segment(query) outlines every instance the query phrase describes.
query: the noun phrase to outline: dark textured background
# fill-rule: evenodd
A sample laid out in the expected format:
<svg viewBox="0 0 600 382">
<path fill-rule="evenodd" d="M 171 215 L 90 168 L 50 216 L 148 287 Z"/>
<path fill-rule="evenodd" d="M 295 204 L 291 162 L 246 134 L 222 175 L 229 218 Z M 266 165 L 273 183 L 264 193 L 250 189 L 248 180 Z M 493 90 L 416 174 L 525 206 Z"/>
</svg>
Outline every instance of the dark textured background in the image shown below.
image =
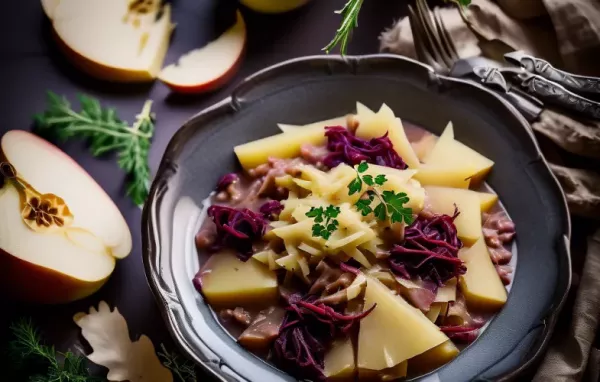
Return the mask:
<svg viewBox="0 0 600 382">
<path fill-rule="evenodd" d="M 32 126 L 32 115 L 45 109 L 45 91 L 50 90 L 74 100 L 76 93 L 87 93 L 100 99 L 103 104 L 116 107 L 121 118 L 131 121 L 148 98 L 153 99 L 157 118 L 155 135 L 150 156 L 151 171 L 156 171 L 163 152 L 172 136 L 188 117 L 225 97 L 237 82 L 256 71 L 286 59 L 300 56 L 320 54 L 322 49 L 333 36 L 340 19 L 333 11 L 342 7 L 346 0 L 313 0 L 307 7 L 282 15 L 260 15 L 243 9 L 248 31 L 247 52 L 240 71 L 228 86 L 215 93 L 192 97 L 181 97 L 170 95 L 169 91 L 161 82 L 145 85 L 110 84 L 99 82 L 77 71 L 57 53 L 50 29 L 50 24 L 43 13 L 39 0 L 1 1 L 6 13 L 0 29 L 0 134 L 12 129 L 30 130 Z M 146 333 L 156 345 L 163 342 L 170 348 L 171 343 L 146 281 L 142 264 L 140 230 L 141 210 L 134 206 L 124 194 L 124 176 L 113 158 L 96 159 L 91 156 L 82 142 L 73 141 L 59 145 L 91 174 L 116 203 L 129 223 L 134 242 L 132 254 L 118 264 L 109 282 L 95 295 L 82 301 L 63 306 L 22 306 L 5 300 L 0 309 L 0 344 L 5 343 L 9 323 L 19 316 L 31 316 L 42 329 L 49 342 L 61 350 L 80 347 L 79 331 L 72 321 L 72 315 L 102 300 L 118 307 L 128 321 L 133 338 Z M 166 62 L 172 62 L 179 56 L 212 40 L 226 25 L 215 23 L 214 10 L 216 3 L 230 0 L 173 0 L 174 20 L 177 24 Z M 371 0 L 366 2 L 360 19 L 360 28 L 349 48 L 349 54 L 377 53 L 379 32 L 405 13 L 405 1 Z"/>
</svg>

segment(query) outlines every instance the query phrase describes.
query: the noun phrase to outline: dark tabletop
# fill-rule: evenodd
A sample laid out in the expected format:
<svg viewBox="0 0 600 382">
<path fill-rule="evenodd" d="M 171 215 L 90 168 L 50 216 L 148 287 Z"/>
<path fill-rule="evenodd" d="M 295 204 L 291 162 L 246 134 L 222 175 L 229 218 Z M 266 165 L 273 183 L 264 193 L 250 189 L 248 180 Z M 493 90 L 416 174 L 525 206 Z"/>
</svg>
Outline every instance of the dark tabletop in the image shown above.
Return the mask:
<svg viewBox="0 0 600 382">
<path fill-rule="evenodd" d="M 260 15 L 243 9 L 248 31 L 247 51 L 241 70 L 228 86 L 212 94 L 190 97 L 172 96 L 161 82 L 146 85 L 109 84 L 100 82 L 80 73 L 66 62 L 57 51 L 51 36 L 50 25 L 43 13 L 39 0 L 3 1 L 5 7 L 4 21 L 0 25 L 0 135 L 11 129 L 32 129 L 32 114 L 45 110 L 46 91 L 50 90 L 74 100 L 76 93 L 85 93 L 99 98 L 103 104 L 116 107 L 121 118 L 131 121 L 148 98 L 153 100 L 157 118 L 155 134 L 150 156 L 150 168 L 156 171 L 163 153 L 171 137 L 190 116 L 227 96 L 237 82 L 260 69 L 290 58 L 321 53 L 321 49 L 333 36 L 340 18 L 333 11 L 341 8 L 346 0 L 314 0 L 302 9 L 282 15 Z M 145 278 L 141 250 L 141 210 L 132 204 L 124 194 L 124 175 L 112 157 L 97 159 L 91 156 L 84 143 L 74 141 L 58 145 L 83 166 L 113 199 L 128 222 L 133 236 L 133 251 L 130 256 L 119 262 L 109 281 L 99 292 L 85 300 L 62 306 L 29 306 L 6 301 L 2 304 L 8 309 L 0 309 L 0 341 L 6 341 L 8 324 L 17 317 L 30 316 L 42 329 L 48 341 L 61 350 L 80 347 L 79 331 L 72 320 L 73 314 L 88 308 L 102 300 L 117 306 L 129 323 L 131 335 L 135 338 L 141 334 L 147 334 L 156 345 L 164 343 L 170 348 L 171 342 Z M 178 24 L 165 63 L 171 63 L 179 56 L 210 41 L 224 26 L 216 25 L 212 9 L 216 0 L 173 0 L 174 21 Z M 378 34 L 405 13 L 405 1 L 371 0 L 365 3 L 359 21 L 360 27 L 349 47 L 349 54 L 375 53 L 378 49 Z"/>
</svg>

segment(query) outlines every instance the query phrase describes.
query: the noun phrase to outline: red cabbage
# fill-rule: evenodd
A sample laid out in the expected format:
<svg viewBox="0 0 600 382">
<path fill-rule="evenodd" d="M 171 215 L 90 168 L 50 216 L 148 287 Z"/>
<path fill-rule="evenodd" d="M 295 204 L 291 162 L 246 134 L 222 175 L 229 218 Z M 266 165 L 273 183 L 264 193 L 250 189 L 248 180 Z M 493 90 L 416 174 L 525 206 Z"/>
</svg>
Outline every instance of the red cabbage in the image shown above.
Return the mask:
<svg viewBox="0 0 600 382">
<path fill-rule="evenodd" d="M 358 138 L 345 128 L 340 126 L 326 127 L 325 135 L 328 139 L 327 148 L 330 152 L 324 159 L 323 164 L 331 169 L 342 163 L 354 166 L 364 161 L 374 164 L 399 169 L 407 169 L 407 165 L 394 149 L 387 133 L 381 137 L 368 140 Z"/>
<path fill-rule="evenodd" d="M 359 321 L 373 311 L 375 305 L 365 312 L 353 315 L 346 315 L 336 311 L 333 307 L 317 302 L 318 296 L 310 295 L 303 298 L 298 292 L 289 297 L 287 311 L 278 336 L 273 346 L 273 354 L 275 363 L 284 370 L 299 379 L 325 380 L 324 371 L 324 359 L 329 343 L 339 334 L 348 334 L 352 328 L 356 327 Z"/>
<path fill-rule="evenodd" d="M 239 175 L 235 173 L 229 173 L 222 176 L 217 183 L 216 190 L 218 192 L 226 190 L 228 186 L 235 182 L 239 181 Z"/>
<path fill-rule="evenodd" d="M 477 338 L 479 334 L 479 330 L 480 326 L 441 326 L 440 330 L 444 333 L 451 339 L 457 342 L 464 343 L 471 343 Z"/>
<path fill-rule="evenodd" d="M 252 246 L 254 242 L 262 238 L 266 229 L 266 222 L 260 215 L 248 209 L 238 209 L 230 207 L 217 205 L 214 205 L 208 208 L 208 215 L 213 221 L 216 227 L 217 237 L 215 242 L 210 249 L 213 252 L 226 248 L 234 249 L 239 259 L 243 261 L 247 261 L 252 256 L 253 252 Z"/>
<path fill-rule="evenodd" d="M 466 272 L 466 266 L 458 257 L 458 252 L 462 247 L 462 243 L 458 237 L 454 220 L 459 213 L 457 208 L 453 216 L 443 215 L 435 215 L 431 217 L 419 216 L 411 225 L 406 228 L 403 243 L 394 246 L 388 259 L 390 267 L 395 273 L 404 278 L 409 279 L 417 276 L 424 280 L 431 280 L 441 287 L 449 279 L 460 276 Z"/>
<path fill-rule="evenodd" d="M 271 200 L 264 203 L 259 209 L 265 219 L 273 220 L 280 214 L 284 207 L 279 201 L 275 200 Z"/>
</svg>

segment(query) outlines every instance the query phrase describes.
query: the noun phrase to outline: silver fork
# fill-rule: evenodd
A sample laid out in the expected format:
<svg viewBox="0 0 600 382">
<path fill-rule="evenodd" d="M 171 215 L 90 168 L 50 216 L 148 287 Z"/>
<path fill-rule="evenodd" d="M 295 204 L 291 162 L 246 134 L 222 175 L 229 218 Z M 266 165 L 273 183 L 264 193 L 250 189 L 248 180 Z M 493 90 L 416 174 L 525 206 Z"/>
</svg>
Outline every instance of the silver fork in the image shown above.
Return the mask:
<svg viewBox="0 0 600 382">
<path fill-rule="evenodd" d="M 435 72 L 445 75 L 458 76 L 478 83 L 482 82 L 471 69 L 476 66 L 482 65 L 481 61 L 492 63 L 496 66 L 493 61 L 480 58 L 476 58 L 461 60 L 457 50 L 442 19 L 439 8 L 430 9 L 425 0 L 416 0 L 416 12 L 409 4 L 409 20 L 413 34 L 414 44 L 418 59 L 432 67 Z M 510 89 L 504 80 L 500 87 L 497 83 L 485 83 L 488 87 L 517 108 L 526 119 L 530 121 L 536 120 L 541 112 L 543 105 L 538 99 L 516 88 Z M 462 66 L 455 65 L 459 60 Z"/>
</svg>

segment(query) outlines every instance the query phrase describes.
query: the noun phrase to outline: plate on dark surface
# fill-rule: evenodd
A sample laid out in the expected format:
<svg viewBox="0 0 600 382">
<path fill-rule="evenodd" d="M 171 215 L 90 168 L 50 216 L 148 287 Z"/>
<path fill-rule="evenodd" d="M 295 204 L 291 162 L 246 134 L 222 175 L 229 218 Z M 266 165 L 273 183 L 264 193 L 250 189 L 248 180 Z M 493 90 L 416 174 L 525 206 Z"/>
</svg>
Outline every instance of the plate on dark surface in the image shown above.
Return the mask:
<svg viewBox="0 0 600 382">
<path fill-rule="evenodd" d="M 277 123 L 303 124 L 353 112 L 357 100 L 374 109 L 386 102 L 401 119 L 424 127 L 438 136 L 449 120 L 454 123 L 456 138 L 496 162 L 488 182 L 497 193 L 517 227 L 518 264 L 506 305 L 477 340 L 450 363 L 417 380 L 451 381 L 512 379 L 527 370 L 543 353 L 568 290 L 571 278 L 569 249 L 570 223 L 564 196 L 541 154 L 527 122 L 508 104 L 482 87 L 464 81 L 436 75 L 428 66 L 392 54 L 344 58 L 323 56 L 294 59 L 261 71 L 242 82 L 230 97 L 191 118 L 172 139 L 165 153 L 144 209 L 143 228 L 144 263 L 147 277 L 171 334 L 184 352 L 213 375 L 224 381 L 293 381 L 291 377 L 244 350 L 219 324 L 213 312 L 194 288 L 191 281 L 200 266 L 193 239 L 200 225 L 201 206 L 222 174 L 240 169 L 232 149 L 236 145 L 278 133 Z"/>
</svg>

